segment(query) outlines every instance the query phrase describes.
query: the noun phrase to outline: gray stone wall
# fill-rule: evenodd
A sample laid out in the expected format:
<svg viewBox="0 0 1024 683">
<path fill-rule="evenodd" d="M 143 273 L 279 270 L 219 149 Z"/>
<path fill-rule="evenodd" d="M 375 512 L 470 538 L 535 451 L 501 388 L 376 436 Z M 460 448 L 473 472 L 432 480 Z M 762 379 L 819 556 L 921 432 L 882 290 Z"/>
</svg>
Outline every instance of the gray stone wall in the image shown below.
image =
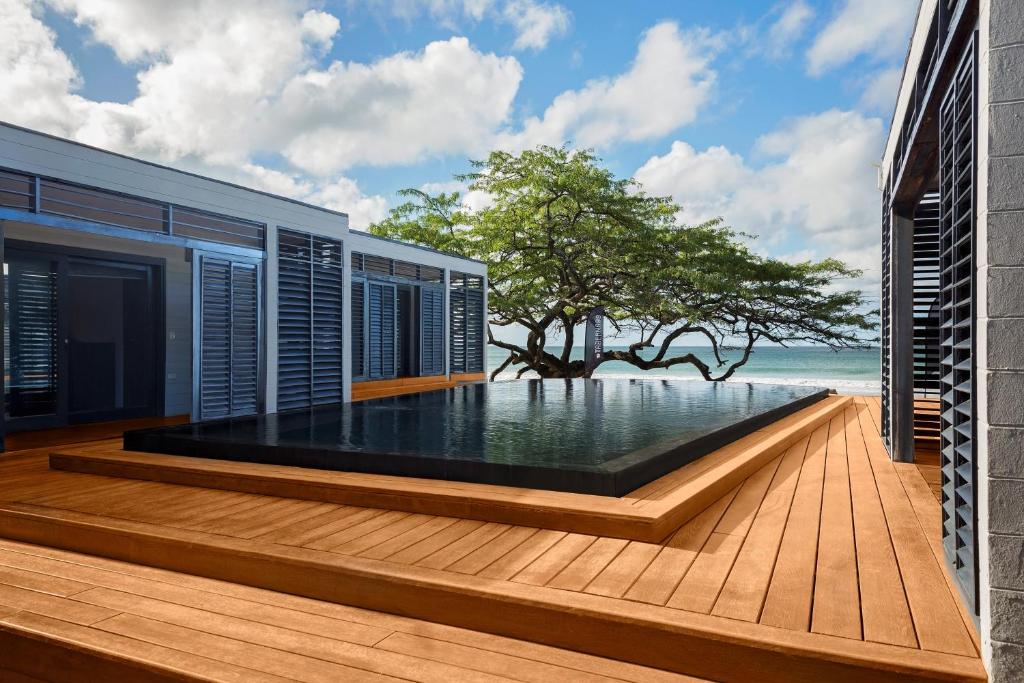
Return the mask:
<svg viewBox="0 0 1024 683">
<path fill-rule="evenodd" d="M 980 207 L 985 243 L 979 243 L 979 289 L 985 288 L 978 320 L 986 339 L 978 365 L 985 391 L 980 443 L 988 447 L 978 464 L 985 468 L 987 495 L 982 500 L 980 533 L 986 533 L 987 553 L 982 553 L 983 601 L 987 588 L 988 618 L 982 621 L 990 656 L 989 669 L 993 682 L 1024 680 L 1024 3 L 1020 0 L 988 0 L 989 8 L 987 51 L 979 62 L 987 67 L 987 91 L 980 94 L 983 105 L 987 101 L 987 127 L 980 128 L 983 150 L 987 143 L 987 163 L 980 164 L 983 203 Z"/>
</svg>

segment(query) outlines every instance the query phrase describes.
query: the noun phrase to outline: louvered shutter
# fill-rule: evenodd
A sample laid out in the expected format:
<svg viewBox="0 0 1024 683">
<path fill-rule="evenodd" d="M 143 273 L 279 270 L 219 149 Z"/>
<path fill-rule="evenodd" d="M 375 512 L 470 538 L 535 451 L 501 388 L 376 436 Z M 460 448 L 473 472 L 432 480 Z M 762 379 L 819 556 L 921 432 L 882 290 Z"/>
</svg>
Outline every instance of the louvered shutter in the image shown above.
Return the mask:
<svg viewBox="0 0 1024 683">
<path fill-rule="evenodd" d="M 202 419 L 224 417 L 230 415 L 231 349 L 231 262 L 204 256 L 201 261 L 201 315 L 200 386 L 199 391 L 200 415 Z"/>
<path fill-rule="evenodd" d="M 342 402 L 343 381 L 342 329 L 343 309 L 342 245 L 340 241 L 317 237 L 313 237 L 312 281 L 313 285 L 313 405 Z"/>
<path fill-rule="evenodd" d="M 258 268 L 253 264 L 232 263 L 231 326 L 232 330 L 231 381 L 231 415 L 246 415 L 256 413 L 258 408 L 259 361 L 259 303 Z"/>
<path fill-rule="evenodd" d="M 46 260 L 11 259 L 6 265 L 5 284 L 7 292 L 7 324 L 4 329 L 5 337 L 8 403 L 6 407 L 9 417 L 45 415 L 57 412 L 58 362 L 58 279 L 56 265 Z"/>
<path fill-rule="evenodd" d="M 310 236 L 281 230 L 278 239 L 278 379 L 277 402 L 279 411 L 309 406 L 311 402 L 312 384 L 312 314 L 311 307 L 313 288 L 310 267 Z"/>
<path fill-rule="evenodd" d="M 975 48 L 972 40 L 958 67 L 940 108 L 940 261 L 941 310 L 940 346 L 941 360 L 941 466 L 943 538 L 946 557 L 968 602 L 977 615 L 978 564 L 976 536 L 977 516 L 975 505 L 977 472 L 974 413 L 972 399 L 974 388 L 975 263 L 975 125 L 976 107 Z"/>
<path fill-rule="evenodd" d="M 256 413 L 258 404 L 259 356 L 259 269 L 257 265 L 204 255 L 199 258 L 200 312 L 198 405 L 200 420 Z"/>
<path fill-rule="evenodd" d="M 421 364 L 420 375 L 438 375 L 444 373 L 444 348 L 443 327 L 444 291 L 439 288 L 422 286 L 420 290 L 420 315 L 421 351 L 420 356 Z"/>
<path fill-rule="evenodd" d="M 450 310 L 450 363 L 452 372 L 461 373 L 466 371 L 466 291 L 463 278 L 452 275 L 449 300 Z"/>
<path fill-rule="evenodd" d="M 395 377 L 395 338 L 395 309 L 396 289 L 394 285 L 376 282 L 368 282 L 368 339 L 369 377 L 375 379 Z"/>
<path fill-rule="evenodd" d="M 353 278 L 351 284 L 351 336 L 352 374 L 353 378 L 362 378 L 366 376 L 366 281 L 360 278 Z"/>
<path fill-rule="evenodd" d="M 285 410 L 342 401 L 342 245 L 339 241 L 290 230 L 279 230 L 278 249 L 278 323 L 279 334 L 278 367 L 278 409 Z"/>
<path fill-rule="evenodd" d="M 880 322 L 881 326 L 881 437 L 887 449 L 892 452 L 891 398 L 892 394 L 892 366 L 891 362 L 892 348 L 891 338 L 892 322 L 892 252 L 893 248 L 892 235 L 892 210 L 890 189 L 887 182 L 882 197 L 881 236 L 882 241 Z"/>
<path fill-rule="evenodd" d="M 466 318 L 466 372 L 483 372 L 484 335 L 485 331 L 484 297 L 482 289 L 467 289 Z"/>
</svg>

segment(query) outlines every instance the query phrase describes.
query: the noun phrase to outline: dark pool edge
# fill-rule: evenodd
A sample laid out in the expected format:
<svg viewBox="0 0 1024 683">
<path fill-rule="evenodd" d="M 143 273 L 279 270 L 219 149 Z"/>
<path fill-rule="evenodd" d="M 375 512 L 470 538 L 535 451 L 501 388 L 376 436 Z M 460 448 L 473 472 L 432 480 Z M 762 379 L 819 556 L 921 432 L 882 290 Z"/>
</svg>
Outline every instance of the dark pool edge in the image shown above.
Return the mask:
<svg viewBox="0 0 1024 683">
<path fill-rule="evenodd" d="M 650 482 L 700 458 L 761 428 L 824 400 L 831 392 L 824 389 L 688 441 L 673 439 L 639 449 L 594 468 L 556 468 L 534 465 L 512 465 L 454 458 L 428 458 L 400 453 L 337 450 L 321 448 L 276 445 L 176 434 L 191 425 L 181 425 L 126 431 L 123 438 L 124 450 L 156 454 L 184 456 L 345 472 L 409 477 L 547 490 L 612 497 L 621 497 Z M 346 455 L 348 467 L 331 466 L 340 454 Z M 648 451 L 651 459 L 644 460 L 637 456 Z M 229 422 L 235 418 L 225 418 L 211 423 Z"/>
</svg>

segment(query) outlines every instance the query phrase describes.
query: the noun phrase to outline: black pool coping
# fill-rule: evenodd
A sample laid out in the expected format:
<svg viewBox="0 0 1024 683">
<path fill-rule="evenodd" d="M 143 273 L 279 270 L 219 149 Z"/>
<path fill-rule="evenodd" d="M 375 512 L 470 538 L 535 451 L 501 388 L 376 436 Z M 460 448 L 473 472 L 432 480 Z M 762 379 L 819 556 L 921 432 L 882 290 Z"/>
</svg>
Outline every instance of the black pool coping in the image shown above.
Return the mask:
<svg viewBox="0 0 1024 683">
<path fill-rule="evenodd" d="M 713 451 L 826 398 L 830 390 L 821 390 L 698 437 L 681 437 L 665 440 L 596 465 L 573 464 L 562 467 L 491 462 L 475 459 L 380 451 L 272 444 L 250 438 L 221 438 L 189 433 L 197 423 L 129 431 L 124 434 L 124 450 L 316 469 L 444 480 L 620 497 Z M 339 409 L 337 404 L 313 409 L 198 423 L 206 427 L 248 421 L 284 420 Z M 459 388 L 439 391 L 451 392 Z"/>
</svg>

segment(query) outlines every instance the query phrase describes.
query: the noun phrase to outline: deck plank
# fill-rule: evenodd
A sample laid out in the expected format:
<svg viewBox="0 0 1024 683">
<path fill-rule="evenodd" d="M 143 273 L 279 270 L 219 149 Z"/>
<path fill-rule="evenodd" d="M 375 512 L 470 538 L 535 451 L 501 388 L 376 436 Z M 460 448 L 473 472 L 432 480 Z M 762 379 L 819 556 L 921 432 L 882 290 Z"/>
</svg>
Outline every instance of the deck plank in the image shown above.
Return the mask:
<svg viewBox="0 0 1024 683">
<path fill-rule="evenodd" d="M 716 527 L 725 511 L 731 503 L 737 492 L 738 488 L 713 504 L 674 534 L 626 593 L 625 598 L 651 604 L 663 605 L 667 602 Z"/>
<path fill-rule="evenodd" d="M 861 640 L 862 628 L 858 595 L 859 586 L 846 441 L 847 420 L 843 414 L 831 420 L 827 447 L 813 604 L 811 628 L 813 632 Z"/>
<path fill-rule="evenodd" d="M 798 479 L 809 442 L 809 436 L 788 449 L 779 467 L 724 586 L 712 610 L 712 614 L 753 622 L 758 620 L 768 588 Z"/>
<path fill-rule="evenodd" d="M 976 653 L 973 642 L 963 625 L 955 597 L 951 594 L 940 565 L 936 562 L 929 543 L 896 472 L 887 456 L 868 411 L 861 409 L 858 413 L 862 433 L 870 433 L 876 438 L 866 438 L 868 452 L 893 544 L 918 640 L 923 649 L 963 655 Z"/>
<path fill-rule="evenodd" d="M 828 428 L 824 427 L 815 431 L 811 436 L 778 555 L 759 623 L 794 630 L 808 630 L 810 626 L 816 564 Z"/>
<path fill-rule="evenodd" d="M 866 445 L 859 427 L 856 406 L 847 409 L 847 443 L 860 590 L 860 604 L 865 639 L 916 648 L 917 641 L 910 612 L 877 488 L 868 458 Z"/>
</svg>

